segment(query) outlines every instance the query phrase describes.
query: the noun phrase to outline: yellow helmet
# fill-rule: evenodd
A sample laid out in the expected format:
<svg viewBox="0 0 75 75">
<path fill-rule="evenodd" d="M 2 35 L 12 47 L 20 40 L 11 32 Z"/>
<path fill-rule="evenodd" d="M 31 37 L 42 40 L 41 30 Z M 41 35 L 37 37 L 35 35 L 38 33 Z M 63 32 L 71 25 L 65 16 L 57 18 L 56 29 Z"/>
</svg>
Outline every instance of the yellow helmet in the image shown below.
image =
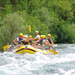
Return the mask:
<svg viewBox="0 0 75 75">
<path fill-rule="evenodd" d="M 43 38 L 46 38 L 46 35 L 43 35 Z"/>
<path fill-rule="evenodd" d="M 49 36 L 51 37 L 51 34 L 46 35 Z"/>
<path fill-rule="evenodd" d="M 32 38 L 31 34 L 29 37 L 30 38 Z"/>
<path fill-rule="evenodd" d="M 21 34 L 20 32 L 19 36 L 23 36 L 22 32 Z"/>
<path fill-rule="evenodd" d="M 43 38 L 43 35 L 39 36 Z"/>
</svg>

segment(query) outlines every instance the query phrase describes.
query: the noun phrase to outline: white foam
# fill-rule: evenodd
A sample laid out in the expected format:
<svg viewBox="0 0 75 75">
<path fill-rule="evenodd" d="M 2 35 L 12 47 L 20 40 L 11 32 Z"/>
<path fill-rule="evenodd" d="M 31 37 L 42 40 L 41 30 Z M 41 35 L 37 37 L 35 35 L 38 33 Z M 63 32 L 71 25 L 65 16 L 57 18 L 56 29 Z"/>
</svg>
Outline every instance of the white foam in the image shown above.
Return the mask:
<svg viewBox="0 0 75 75">
<path fill-rule="evenodd" d="M 59 68 L 58 70 L 63 74 L 67 71 L 62 70 L 64 69 Z"/>
<path fill-rule="evenodd" d="M 55 75 L 60 75 L 58 73 L 54 73 L 56 74 L 52 74 Z"/>
<path fill-rule="evenodd" d="M 73 70 L 70 70 L 66 72 L 64 72 L 66 73 L 62 75 L 74 75 L 72 73 L 74 72 L 74 74 L 75 75 L 75 69 L 71 69 Z"/>
<path fill-rule="evenodd" d="M 49 69 L 47 68 L 59 71 L 61 74 L 62 75 L 74 75 L 75 73 L 75 69 L 67 70 L 69 71 L 63 70 L 65 69 L 60 67 L 62 63 L 66 64 L 64 63 L 73 61 L 74 63 L 75 59 L 75 53 L 67 53 L 63 54 L 61 53 L 63 55 L 57 54 L 59 55 L 45 55 L 40 53 L 32 54 L 23 54 L 25 55 L 18 54 L 20 55 L 7 52 L 2 53 L 4 54 L 1 53 L 0 55 L 1 59 L 0 57 L 0 63 L 1 61 L 1 60 L 7 63 L 7 64 L 0 66 L 0 74 L 4 72 L 4 74 L 9 75 L 19 75 L 17 74 L 21 75 L 25 74 L 26 75 L 37 75 L 33 72 L 36 71 L 41 71 L 41 75 L 45 75 L 43 73 L 44 70 L 45 72 L 45 69 Z M 60 75 L 60 74 L 56 72 L 51 75 Z M 59 64 L 59 67 L 57 67 L 57 64 Z M 61 48 L 60 52 L 63 50 Z M 56 44 L 56 46 L 60 46 L 58 45 Z M 50 68 L 48 66 L 49 64 Z"/>
<path fill-rule="evenodd" d="M 58 45 L 59 44 L 54 44 L 54 47 L 57 47 Z"/>
</svg>

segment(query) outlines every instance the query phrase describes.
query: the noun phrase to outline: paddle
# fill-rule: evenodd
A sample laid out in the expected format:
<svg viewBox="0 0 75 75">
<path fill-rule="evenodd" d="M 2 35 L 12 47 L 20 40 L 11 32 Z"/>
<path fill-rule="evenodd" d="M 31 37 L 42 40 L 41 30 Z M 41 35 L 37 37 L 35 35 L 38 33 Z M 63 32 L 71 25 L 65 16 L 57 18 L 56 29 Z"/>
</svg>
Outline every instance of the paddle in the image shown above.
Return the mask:
<svg viewBox="0 0 75 75">
<path fill-rule="evenodd" d="M 11 47 L 11 45 L 7 45 L 2 48 L 5 50 L 6 50 Z"/>
<path fill-rule="evenodd" d="M 31 35 L 31 26 L 29 24 L 29 31 Z"/>
<path fill-rule="evenodd" d="M 50 51 L 55 55 L 59 53 L 56 51 L 51 49 Z"/>
</svg>

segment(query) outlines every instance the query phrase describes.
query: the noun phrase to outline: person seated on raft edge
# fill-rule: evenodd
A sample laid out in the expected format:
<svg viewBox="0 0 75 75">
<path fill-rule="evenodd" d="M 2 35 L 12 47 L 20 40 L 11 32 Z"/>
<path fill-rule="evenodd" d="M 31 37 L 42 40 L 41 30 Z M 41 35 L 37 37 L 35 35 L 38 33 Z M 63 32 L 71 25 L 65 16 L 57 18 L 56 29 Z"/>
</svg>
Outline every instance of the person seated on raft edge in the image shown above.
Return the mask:
<svg viewBox="0 0 75 75">
<path fill-rule="evenodd" d="M 29 45 L 32 45 L 32 41 L 33 41 L 31 34 L 29 37 Z"/>
<path fill-rule="evenodd" d="M 32 44 L 33 42 L 32 46 L 36 46 L 36 45 L 35 41 L 40 40 L 40 36 L 38 31 L 35 31 L 35 33 L 36 37 L 32 39 Z M 38 44 L 38 43 L 37 42 L 37 44 Z"/>
<path fill-rule="evenodd" d="M 48 40 L 51 45 L 52 43 L 52 48 L 54 48 L 54 44 L 52 39 L 51 38 L 51 34 L 48 34 L 47 36 L 47 40 Z"/>
<path fill-rule="evenodd" d="M 32 39 L 35 40 L 40 40 L 40 36 L 38 31 L 35 31 L 35 33 L 36 37 Z"/>
<path fill-rule="evenodd" d="M 50 44 L 48 40 L 46 39 L 46 35 L 42 35 L 43 37 L 43 44 L 42 45 L 45 50 L 50 50 Z"/>
<path fill-rule="evenodd" d="M 13 40 L 13 43 L 16 44 L 15 49 L 20 47 L 24 45 L 31 45 L 29 44 L 33 41 L 31 41 L 32 36 L 27 37 L 29 36 L 26 35 L 23 35 L 22 33 L 18 35 L 20 36 Z"/>
<path fill-rule="evenodd" d="M 49 42 L 46 38 L 46 35 L 43 35 L 44 41 L 45 42 L 44 47 L 46 50 L 50 50 L 50 46 L 51 46 Z M 49 46 L 49 47 L 48 48 L 48 46 Z"/>
<path fill-rule="evenodd" d="M 20 33 L 18 38 L 17 36 L 17 38 L 13 40 L 13 43 L 17 45 L 15 48 L 21 47 L 22 46 L 21 42 L 22 43 L 21 41 L 23 40 L 23 34 L 21 33 Z"/>
<path fill-rule="evenodd" d="M 43 50 L 43 47 L 47 45 L 49 46 L 49 50 L 50 49 L 50 45 L 48 41 L 46 42 L 45 38 L 44 37 L 46 36 L 41 35 L 40 38 L 41 39 L 33 42 L 34 43 L 38 45 L 35 45 L 35 47 Z M 38 43 L 40 44 L 37 44 Z"/>
<path fill-rule="evenodd" d="M 22 44 L 23 43 L 25 45 L 30 45 L 32 41 L 32 36 L 30 34 L 29 38 L 27 35 L 27 38 L 25 34 Z"/>
<path fill-rule="evenodd" d="M 23 39 L 23 34 L 21 33 L 20 33 L 18 38 L 17 36 L 17 38 L 13 40 L 13 43 L 17 45 L 17 44 L 21 44 L 21 42 Z"/>
<path fill-rule="evenodd" d="M 27 41 L 28 37 L 29 36 L 25 35 L 23 37 L 22 44 L 24 45 L 28 45 L 28 39 Z"/>
</svg>

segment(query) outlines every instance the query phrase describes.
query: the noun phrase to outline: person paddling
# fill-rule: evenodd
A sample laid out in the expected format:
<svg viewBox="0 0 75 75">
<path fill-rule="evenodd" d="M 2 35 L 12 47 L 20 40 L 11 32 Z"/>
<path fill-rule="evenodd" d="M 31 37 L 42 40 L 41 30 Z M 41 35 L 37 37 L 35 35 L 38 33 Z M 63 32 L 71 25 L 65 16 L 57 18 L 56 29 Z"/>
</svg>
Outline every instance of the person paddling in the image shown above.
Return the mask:
<svg viewBox="0 0 75 75">
<path fill-rule="evenodd" d="M 15 44 L 21 44 L 21 42 L 23 39 L 23 34 L 21 33 L 18 35 L 20 36 L 13 40 L 14 45 Z"/>
<path fill-rule="evenodd" d="M 40 40 L 40 36 L 38 31 L 35 31 L 35 33 L 36 37 L 32 40 Z"/>
<path fill-rule="evenodd" d="M 30 45 L 32 42 L 32 36 L 31 35 L 28 37 L 29 36 L 25 37 L 24 35 L 23 44 L 26 45 Z"/>
<path fill-rule="evenodd" d="M 47 37 L 48 37 L 47 40 L 48 40 L 51 45 L 52 43 L 52 48 L 54 48 L 54 44 L 52 39 L 51 38 L 51 34 L 48 34 Z"/>
<path fill-rule="evenodd" d="M 24 35 L 23 38 L 22 42 L 24 46 L 25 45 L 28 45 L 28 41 L 27 38 L 28 40 L 28 35 Z"/>
<path fill-rule="evenodd" d="M 32 39 L 33 41 L 31 34 L 29 37 L 29 45 L 32 45 Z"/>
<path fill-rule="evenodd" d="M 40 38 L 41 39 L 34 42 L 35 43 L 40 43 L 35 47 L 42 49 L 44 49 L 44 46 L 49 46 L 49 50 L 50 49 L 50 45 L 48 41 L 47 43 L 46 40 L 45 40 L 43 35 L 41 35 Z"/>
<path fill-rule="evenodd" d="M 43 49 L 42 47 L 43 41 L 43 36 L 42 35 L 39 37 L 41 38 L 35 41 L 32 42 L 35 43 L 31 45 L 36 48 Z"/>
<path fill-rule="evenodd" d="M 13 47 L 15 48 L 14 49 L 18 48 L 24 45 L 23 44 L 22 42 L 23 40 L 23 34 L 21 33 L 20 33 L 18 38 L 17 36 L 17 38 L 13 40 L 13 43 L 17 45 Z"/>
</svg>

